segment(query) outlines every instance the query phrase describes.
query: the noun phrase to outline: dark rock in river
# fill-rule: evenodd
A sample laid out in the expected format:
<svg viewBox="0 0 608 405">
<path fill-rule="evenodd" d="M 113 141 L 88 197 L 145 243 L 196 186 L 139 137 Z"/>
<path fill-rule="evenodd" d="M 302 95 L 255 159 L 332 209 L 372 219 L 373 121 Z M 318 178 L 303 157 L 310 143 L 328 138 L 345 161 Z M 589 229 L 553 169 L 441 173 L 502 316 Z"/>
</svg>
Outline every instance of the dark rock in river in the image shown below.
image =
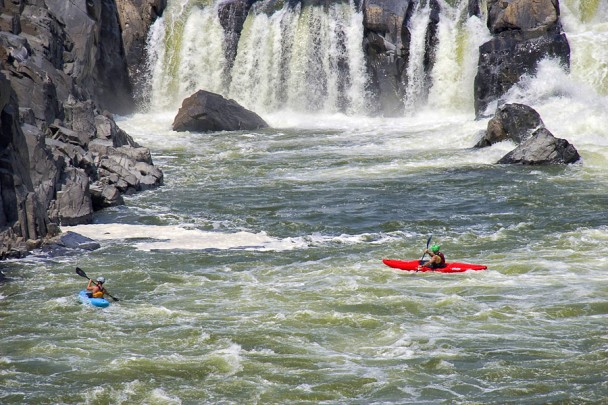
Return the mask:
<svg viewBox="0 0 608 405">
<path fill-rule="evenodd" d="M 519 144 L 528 138 L 534 130 L 544 128 L 544 124 L 539 114 L 532 108 L 526 105 L 520 104 L 506 104 L 498 108 L 493 118 L 488 122 L 487 131 L 475 146 L 478 147 L 485 147 L 506 140 L 511 140 Z"/>
<path fill-rule="evenodd" d="M 252 130 L 264 128 L 269 126 L 263 119 L 253 112 L 246 109 L 233 100 L 224 98 L 223 96 L 203 90 L 200 90 L 184 100 L 173 122 L 173 129 L 176 131 L 193 131 L 197 132 L 220 131 Z"/>
<path fill-rule="evenodd" d="M 566 140 L 557 138 L 550 133 L 546 128 L 541 128 L 534 132 L 529 138 L 508 154 L 498 161 L 499 164 L 517 164 L 532 165 L 555 164 L 567 164 L 574 163 L 580 160 L 580 156 L 575 147 Z"/>
<path fill-rule="evenodd" d="M 74 232 L 68 231 L 53 239 L 53 243 L 64 247 L 72 249 L 95 250 L 100 248 L 100 244 L 97 242 L 89 238 Z"/>
<path fill-rule="evenodd" d="M 499 160 L 498 164 L 520 164 L 531 165 L 554 164 L 567 164 L 574 163 L 580 160 L 580 156 L 574 146 L 564 139 L 556 138 L 551 132 L 547 130 L 538 112 L 528 106 L 521 104 L 506 104 L 499 108 L 492 119 L 488 123 L 487 130 L 475 147 L 484 147 L 507 140 L 517 143 L 518 147 Z"/>
<path fill-rule="evenodd" d="M 519 81 L 522 75 L 535 73 L 539 62 L 546 57 L 551 57 L 559 60 L 565 68 L 569 68 L 570 56 L 570 48 L 559 19 L 559 5 L 556 0 L 515 0 L 511 1 L 499 0 L 488 0 L 488 27 L 495 37 L 480 47 L 478 70 L 474 86 L 476 115 L 480 117 L 484 114 L 488 106 L 506 93 L 511 87 Z"/>
</svg>

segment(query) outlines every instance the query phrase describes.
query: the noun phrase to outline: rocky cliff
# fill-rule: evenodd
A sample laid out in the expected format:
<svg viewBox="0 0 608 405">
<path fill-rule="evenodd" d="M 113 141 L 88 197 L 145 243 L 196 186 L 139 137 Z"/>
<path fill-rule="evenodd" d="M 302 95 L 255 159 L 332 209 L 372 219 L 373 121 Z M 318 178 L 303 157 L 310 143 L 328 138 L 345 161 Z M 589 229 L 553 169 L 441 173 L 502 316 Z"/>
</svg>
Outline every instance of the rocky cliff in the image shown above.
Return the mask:
<svg viewBox="0 0 608 405">
<path fill-rule="evenodd" d="M 137 78 L 144 56 L 144 45 L 149 25 L 163 12 L 166 0 L 129 0 L 118 2 L 111 0 L 0 0 L 0 258 L 22 256 L 27 250 L 39 245 L 45 237 L 59 232 L 59 226 L 89 222 L 95 209 L 122 203 L 122 195 L 162 185 L 163 173 L 153 165 L 149 150 L 139 145 L 127 134 L 118 128 L 111 114 L 129 114 L 135 107 L 134 89 L 139 85 Z"/>
<path fill-rule="evenodd" d="M 494 107 L 488 112 L 485 110 L 502 96 L 526 74 L 535 74 L 539 61 L 548 57 L 557 59 L 568 69 L 570 62 L 570 48 L 559 19 L 560 11 L 558 0 L 487 0 L 488 27 L 493 36 L 491 40 L 481 46 L 477 74 L 474 85 L 475 99 L 475 111 L 477 116 L 493 114 Z"/>
</svg>

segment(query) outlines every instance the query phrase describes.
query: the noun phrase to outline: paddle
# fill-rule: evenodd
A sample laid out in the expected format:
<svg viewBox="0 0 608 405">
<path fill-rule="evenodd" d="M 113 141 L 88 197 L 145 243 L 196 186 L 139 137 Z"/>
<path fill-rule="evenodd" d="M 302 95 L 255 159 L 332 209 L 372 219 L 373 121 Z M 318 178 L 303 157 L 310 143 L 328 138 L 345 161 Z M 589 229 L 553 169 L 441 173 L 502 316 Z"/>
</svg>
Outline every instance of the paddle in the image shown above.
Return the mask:
<svg viewBox="0 0 608 405">
<path fill-rule="evenodd" d="M 80 276 L 86 278 L 91 281 L 96 285 L 97 285 L 97 283 L 88 277 L 84 271 L 78 267 L 76 267 L 76 273 Z M 115 301 L 119 301 L 119 299 L 114 297 L 106 291 L 105 294 L 112 298 Z"/>
<path fill-rule="evenodd" d="M 426 250 L 428 250 L 430 243 L 430 242 L 432 238 L 432 233 L 427 240 L 426 247 L 426 249 L 424 253 L 423 254 L 422 258 L 420 260 L 420 264 L 423 264 L 424 262 L 424 258 L 426 254 Z"/>
</svg>

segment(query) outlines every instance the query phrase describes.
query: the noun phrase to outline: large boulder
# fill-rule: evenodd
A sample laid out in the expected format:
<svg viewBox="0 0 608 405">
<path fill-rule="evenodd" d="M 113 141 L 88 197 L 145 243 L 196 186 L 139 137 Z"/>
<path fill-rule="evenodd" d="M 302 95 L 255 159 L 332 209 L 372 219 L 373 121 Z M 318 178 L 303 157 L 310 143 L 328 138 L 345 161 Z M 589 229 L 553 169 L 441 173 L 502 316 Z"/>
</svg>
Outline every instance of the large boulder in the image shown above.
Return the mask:
<svg viewBox="0 0 608 405">
<path fill-rule="evenodd" d="M 478 117 L 483 116 L 490 105 L 502 96 L 526 74 L 534 74 L 540 61 L 547 57 L 558 59 L 565 67 L 569 69 L 570 57 L 570 48 L 559 19 L 559 5 L 557 0 L 488 0 L 488 26 L 494 37 L 480 47 L 478 70 L 474 83 L 475 103 L 475 112 Z"/>
<path fill-rule="evenodd" d="M 581 158 L 574 146 L 564 139 L 557 138 L 545 128 L 540 128 L 534 132 L 531 136 L 512 151 L 498 161 L 499 164 L 514 164 L 535 165 L 558 164 L 569 164 L 578 162 Z"/>
<path fill-rule="evenodd" d="M 564 139 L 556 138 L 545 126 L 538 112 L 529 106 L 521 104 L 507 104 L 498 108 L 493 118 L 489 120 L 486 132 L 475 147 L 486 147 L 496 143 L 509 140 L 519 145 L 516 148 L 498 161 L 499 164 L 517 164 L 532 165 L 555 164 L 567 164 L 574 163 L 580 160 L 580 156 L 574 146 Z"/>
<path fill-rule="evenodd" d="M 537 129 L 544 128 L 544 124 L 538 112 L 529 106 L 521 104 L 506 104 L 498 108 L 493 118 L 488 123 L 487 130 L 475 147 L 484 147 L 507 140 L 511 140 L 518 144 L 524 141 Z"/>
<path fill-rule="evenodd" d="M 193 131 L 197 132 L 220 131 L 253 130 L 269 127 L 267 123 L 255 113 L 244 108 L 235 101 L 230 99 L 226 99 L 221 95 L 202 90 L 200 90 L 184 100 L 173 122 L 173 130 L 178 131 Z"/>
</svg>

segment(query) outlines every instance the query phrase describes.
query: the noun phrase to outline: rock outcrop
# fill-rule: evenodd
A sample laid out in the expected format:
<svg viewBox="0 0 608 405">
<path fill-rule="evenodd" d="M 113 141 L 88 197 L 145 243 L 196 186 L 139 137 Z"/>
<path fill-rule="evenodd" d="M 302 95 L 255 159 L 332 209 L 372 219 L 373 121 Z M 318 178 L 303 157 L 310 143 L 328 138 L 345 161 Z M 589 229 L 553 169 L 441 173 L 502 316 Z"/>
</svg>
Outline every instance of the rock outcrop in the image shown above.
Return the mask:
<svg viewBox="0 0 608 405">
<path fill-rule="evenodd" d="M 483 115 L 488 107 L 502 96 L 526 74 L 534 74 L 540 61 L 548 57 L 558 59 L 564 66 L 569 67 L 570 55 L 570 48 L 559 19 L 559 4 L 557 0 L 488 0 L 488 27 L 494 36 L 491 40 L 481 46 L 477 73 L 474 86 L 475 110 L 477 118 Z"/>
<path fill-rule="evenodd" d="M 115 2 L 117 9 L 123 48 L 130 80 L 136 104 L 141 104 L 145 102 L 141 98 L 145 92 L 147 76 L 145 73 L 146 59 L 146 42 L 149 28 L 159 16 L 161 16 L 167 5 L 167 0 L 123 0 Z"/>
<path fill-rule="evenodd" d="M 557 138 L 545 128 L 540 128 L 532 133 L 532 135 L 515 149 L 499 160 L 497 164 L 514 164 L 535 165 L 558 164 L 569 164 L 579 162 L 580 156 L 574 146 L 564 139 Z"/>
<path fill-rule="evenodd" d="M 363 45 L 371 83 L 370 90 L 378 111 L 387 115 L 403 115 L 403 99 L 407 85 L 407 76 L 406 71 L 409 60 L 411 34 L 407 26 L 417 6 L 418 1 L 408 0 L 365 0 L 362 5 L 363 11 L 364 38 Z M 435 0 L 430 0 L 431 8 L 430 22 L 426 30 L 425 45 L 424 70 L 428 74 L 432 69 L 435 58 L 434 51 L 437 41 L 437 25 L 439 21 L 439 3 Z M 431 84 L 427 81 L 426 88 Z"/>
<path fill-rule="evenodd" d="M 111 113 L 127 113 L 134 109 L 132 78 L 129 74 L 141 60 L 133 56 L 134 63 L 129 67 L 125 48 L 133 55 L 143 55 L 143 40 L 153 19 L 159 15 L 166 4 L 165 0 L 133 0 L 121 2 L 122 14 L 114 2 L 79 0 L 47 0 L 43 2 L 6 1 L 0 4 L 0 168 L 0 258 L 24 256 L 27 250 L 40 245 L 42 239 L 60 233 L 59 226 L 89 222 L 95 209 L 122 203 L 122 195 L 162 185 L 163 175 L 153 164 L 149 150 L 142 147 L 116 125 Z M 125 16 L 138 14 L 141 24 L 128 33 Z M 128 3 L 134 10 L 130 14 L 124 11 Z M 125 46 L 125 40 L 130 34 L 134 39 Z"/>
<path fill-rule="evenodd" d="M 507 140 L 511 140 L 516 143 L 519 144 L 528 139 L 533 132 L 538 129 L 544 128 L 544 124 L 538 112 L 529 106 L 521 104 L 505 104 L 497 109 L 493 118 L 489 120 L 487 130 L 475 147 L 484 147 Z"/>
<path fill-rule="evenodd" d="M 218 6 L 218 16 L 225 33 L 225 55 L 228 62 L 227 70 L 231 69 L 237 53 L 238 42 L 248 13 L 251 6 L 251 2 L 247 0 L 227 0 Z"/>
<path fill-rule="evenodd" d="M 268 125 L 263 119 L 253 112 L 248 110 L 241 106 L 235 101 L 230 99 L 226 99 L 222 96 L 208 91 L 200 90 L 184 100 L 181 107 L 178 112 L 173 123 L 173 129 L 176 131 L 193 131 L 197 132 L 220 131 L 251 130 L 259 129 L 268 127 Z"/>
<path fill-rule="evenodd" d="M 556 138 L 545 126 L 539 114 L 531 107 L 520 104 L 506 104 L 499 108 L 492 119 L 488 122 L 487 131 L 475 147 L 486 147 L 498 142 L 510 140 L 519 145 L 498 161 L 499 164 L 516 164 L 533 165 L 556 164 L 567 164 L 574 163 L 580 160 L 580 156 L 574 146 L 564 139 Z"/>
</svg>

